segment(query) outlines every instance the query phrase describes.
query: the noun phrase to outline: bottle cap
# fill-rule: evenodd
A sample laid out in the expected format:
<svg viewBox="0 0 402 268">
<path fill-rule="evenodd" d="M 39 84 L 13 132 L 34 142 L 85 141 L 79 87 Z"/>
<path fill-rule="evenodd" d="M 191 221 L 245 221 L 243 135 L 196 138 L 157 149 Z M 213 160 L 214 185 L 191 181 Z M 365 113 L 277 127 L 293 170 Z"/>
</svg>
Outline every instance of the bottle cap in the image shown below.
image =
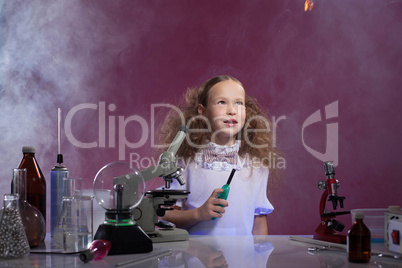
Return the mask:
<svg viewBox="0 0 402 268">
<path fill-rule="evenodd" d="M 23 146 L 22 148 L 22 152 L 25 153 L 35 153 L 36 151 L 35 147 L 31 146 Z"/>
<path fill-rule="evenodd" d="M 80 260 L 84 262 L 85 263 L 89 262 L 90 261 L 94 258 L 94 252 L 88 249 L 86 250 L 81 252 L 79 256 Z"/>
<path fill-rule="evenodd" d="M 355 213 L 354 218 L 357 219 L 364 219 L 364 212 L 360 211 L 359 211 Z"/>
<path fill-rule="evenodd" d="M 57 163 L 59 163 L 61 165 L 63 162 L 63 155 L 62 154 L 58 154 L 57 157 Z"/>
</svg>

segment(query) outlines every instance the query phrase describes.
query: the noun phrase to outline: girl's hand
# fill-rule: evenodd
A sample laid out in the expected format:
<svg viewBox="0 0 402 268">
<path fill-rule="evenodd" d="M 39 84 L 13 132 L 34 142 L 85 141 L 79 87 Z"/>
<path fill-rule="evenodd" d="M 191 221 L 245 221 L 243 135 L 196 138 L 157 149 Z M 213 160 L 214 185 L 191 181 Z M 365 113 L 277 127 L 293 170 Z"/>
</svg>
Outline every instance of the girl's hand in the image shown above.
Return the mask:
<svg viewBox="0 0 402 268">
<path fill-rule="evenodd" d="M 217 218 L 221 218 L 223 213 L 225 212 L 225 211 L 224 207 L 228 207 L 228 202 L 225 200 L 216 198 L 218 194 L 223 192 L 223 188 L 218 188 L 213 191 L 211 195 L 202 206 L 197 209 L 197 212 L 199 221 L 204 221 L 209 220 L 214 217 Z M 222 205 L 223 207 L 219 206 L 217 205 Z"/>
<path fill-rule="evenodd" d="M 205 267 L 223 267 L 221 268 L 228 267 L 228 266 L 227 262 L 223 254 L 223 252 L 214 247 L 209 246 L 205 244 L 203 244 L 197 241 L 190 241 L 190 245 L 188 249 L 184 251 L 199 259 Z"/>
</svg>

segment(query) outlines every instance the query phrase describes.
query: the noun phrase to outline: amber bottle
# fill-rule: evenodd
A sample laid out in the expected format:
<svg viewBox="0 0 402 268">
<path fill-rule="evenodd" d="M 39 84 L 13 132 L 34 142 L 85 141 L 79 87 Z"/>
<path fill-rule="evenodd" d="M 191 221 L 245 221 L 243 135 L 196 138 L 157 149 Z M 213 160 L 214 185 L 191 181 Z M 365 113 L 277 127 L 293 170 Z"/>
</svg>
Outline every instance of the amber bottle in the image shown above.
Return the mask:
<svg viewBox="0 0 402 268">
<path fill-rule="evenodd" d="M 45 178 L 39 166 L 35 157 L 35 147 L 29 146 L 24 146 L 22 149 L 23 154 L 23 158 L 19 166 L 19 169 L 27 168 L 26 192 L 27 196 L 26 197 L 27 202 L 38 209 L 41 213 L 46 223 L 46 183 Z"/>
<path fill-rule="evenodd" d="M 41 212 L 35 207 L 29 204 L 26 199 L 26 168 L 22 169 L 13 169 L 13 181 L 12 179 L 14 189 L 12 190 L 12 194 L 18 194 L 19 198 L 18 202 L 20 215 L 21 215 L 22 221 L 28 241 L 30 247 L 38 246 L 40 242 L 44 240 L 46 233 L 46 224 Z"/>
<path fill-rule="evenodd" d="M 371 235 L 370 231 L 363 221 L 364 217 L 364 212 L 356 212 L 355 217 L 355 221 L 351 228 L 348 232 L 347 240 L 348 260 L 351 262 L 355 262 L 366 263 L 370 261 L 371 255 Z"/>
</svg>

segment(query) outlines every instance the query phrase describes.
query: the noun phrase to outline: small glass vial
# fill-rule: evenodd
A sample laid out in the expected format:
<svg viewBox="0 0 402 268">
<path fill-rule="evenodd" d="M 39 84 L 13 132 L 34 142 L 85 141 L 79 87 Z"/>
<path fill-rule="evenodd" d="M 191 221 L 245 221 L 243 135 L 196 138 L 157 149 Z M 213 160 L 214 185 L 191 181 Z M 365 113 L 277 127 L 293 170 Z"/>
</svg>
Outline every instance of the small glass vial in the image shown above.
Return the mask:
<svg viewBox="0 0 402 268">
<path fill-rule="evenodd" d="M 355 221 L 354 223 L 348 232 L 347 238 L 347 242 L 348 260 L 352 262 L 366 263 L 370 261 L 371 255 L 371 235 L 370 231 L 363 221 L 364 217 L 364 212 L 355 212 Z"/>
<path fill-rule="evenodd" d="M 0 257 L 5 258 L 19 258 L 27 256 L 30 252 L 30 249 L 27 237 L 24 228 L 20 214 L 18 205 L 19 195 L 17 194 L 4 194 L 4 205 L 1 218 L 0 225 Z"/>
</svg>

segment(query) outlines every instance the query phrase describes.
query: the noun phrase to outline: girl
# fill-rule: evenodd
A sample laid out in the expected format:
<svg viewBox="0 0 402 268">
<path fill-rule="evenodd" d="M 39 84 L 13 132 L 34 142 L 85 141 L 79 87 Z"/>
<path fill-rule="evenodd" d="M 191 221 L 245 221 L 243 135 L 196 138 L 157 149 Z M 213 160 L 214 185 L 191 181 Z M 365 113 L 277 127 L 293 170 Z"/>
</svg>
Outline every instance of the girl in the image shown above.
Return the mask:
<svg viewBox="0 0 402 268">
<path fill-rule="evenodd" d="M 268 117 L 264 116 L 254 100 L 246 95 L 243 85 L 235 78 L 225 75 L 220 75 L 204 82 L 199 89 L 190 89 L 185 96 L 185 105 L 181 108 L 182 116 L 177 116 L 177 112 L 170 113 L 162 125 L 161 130 L 160 144 L 170 144 L 181 124 L 186 125 L 189 129 L 187 137 L 176 154 L 185 168 L 183 175 L 187 183 L 181 187 L 175 180 L 171 185 L 171 189 L 183 189 L 191 192 L 186 200 L 179 200 L 173 210 L 167 212 L 163 219 L 174 223 L 178 227 L 187 229 L 190 234 L 216 234 L 220 235 L 235 234 L 241 235 L 245 234 L 268 235 L 267 220 L 266 215 L 272 212 L 274 208 L 268 200 L 266 194 L 269 171 L 269 154 L 275 152 Z M 236 172 L 230 185 L 230 192 L 227 200 L 215 198 L 223 191 L 222 187 L 226 182 L 230 173 L 234 167 Z"/>
</svg>

